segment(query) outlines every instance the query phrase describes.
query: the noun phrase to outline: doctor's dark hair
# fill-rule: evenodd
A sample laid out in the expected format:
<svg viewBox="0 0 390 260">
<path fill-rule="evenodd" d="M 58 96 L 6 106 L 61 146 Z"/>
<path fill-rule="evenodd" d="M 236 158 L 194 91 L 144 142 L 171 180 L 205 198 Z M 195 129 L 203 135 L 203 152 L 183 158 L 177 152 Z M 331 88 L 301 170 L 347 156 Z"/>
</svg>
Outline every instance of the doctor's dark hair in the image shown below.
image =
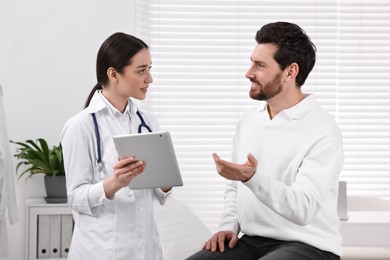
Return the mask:
<svg viewBox="0 0 390 260">
<path fill-rule="evenodd" d="M 97 84 L 93 88 L 89 95 L 85 104 L 85 108 L 88 106 L 94 94 L 98 89 L 102 89 L 103 85 L 108 82 L 107 70 L 111 67 L 115 69 L 118 73 L 122 73 L 124 68 L 128 65 L 131 64 L 131 60 L 137 53 L 143 49 L 148 49 L 148 45 L 144 42 L 138 38 L 121 32 L 116 32 L 110 36 L 104 41 L 99 50 L 97 56 L 96 68 Z"/>
<path fill-rule="evenodd" d="M 302 28 L 295 24 L 286 22 L 276 22 L 264 25 L 257 33 L 255 38 L 258 44 L 263 44 L 270 43 L 277 46 L 277 50 L 274 55 L 274 58 L 282 70 L 294 62 L 298 64 L 299 68 L 298 74 L 296 78 L 296 83 L 300 88 L 304 83 L 313 68 L 316 60 L 316 47 Z"/>
</svg>

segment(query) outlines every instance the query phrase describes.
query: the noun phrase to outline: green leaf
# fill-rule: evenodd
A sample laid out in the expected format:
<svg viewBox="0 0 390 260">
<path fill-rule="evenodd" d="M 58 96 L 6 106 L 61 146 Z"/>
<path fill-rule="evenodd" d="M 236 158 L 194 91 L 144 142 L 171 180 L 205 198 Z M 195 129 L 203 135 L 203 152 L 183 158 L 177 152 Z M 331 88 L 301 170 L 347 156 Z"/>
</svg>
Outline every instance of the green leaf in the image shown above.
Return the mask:
<svg viewBox="0 0 390 260">
<path fill-rule="evenodd" d="M 29 172 L 30 173 L 29 177 L 35 174 L 45 174 L 54 176 L 59 175 L 65 175 L 64 164 L 63 160 L 62 147 L 60 143 L 58 146 L 49 147 L 45 139 L 39 138 L 35 142 L 31 140 L 27 140 L 24 142 L 17 142 L 10 140 L 10 142 L 18 146 L 14 155 L 19 161 L 16 167 L 16 171 L 19 176 L 19 178 Z"/>
</svg>

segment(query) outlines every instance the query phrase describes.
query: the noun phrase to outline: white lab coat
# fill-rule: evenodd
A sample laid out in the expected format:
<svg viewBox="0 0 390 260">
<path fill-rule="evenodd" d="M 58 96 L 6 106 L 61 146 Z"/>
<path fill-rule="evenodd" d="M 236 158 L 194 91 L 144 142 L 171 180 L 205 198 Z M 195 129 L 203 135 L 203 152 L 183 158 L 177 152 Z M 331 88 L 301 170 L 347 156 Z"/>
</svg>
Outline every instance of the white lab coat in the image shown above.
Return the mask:
<svg viewBox="0 0 390 260">
<path fill-rule="evenodd" d="M 74 260 L 81 259 L 137 260 L 162 259 L 162 252 L 158 233 L 154 217 L 153 208 L 154 199 L 158 199 L 162 205 L 166 198 L 167 194 L 158 189 L 131 190 L 127 188 L 121 188 L 112 199 L 106 199 L 103 187 L 103 180 L 113 175 L 113 167 L 118 157 L 112 137 L 119 134 L 137 133 L 140 121 L 136 113 L 138 109 L 130 98 L 127 109 L 123 115 L 118 111 L 97 90 L 88 107 L 67 121 L 61 134 L 61 141 L 63 149 L 66 175 L 68 200 L 75 220 L 75 226 L 68 259 Z M 95 130 L 91 113 L 95 113 L 98 122 L 101 144 L 103 168 L 102 172 L 97 171 L 97 147 Z M 140 111 L 146 122 L 153 131 L 158 130 L 157 120 L 152 114 Z"/>
<path fill-rule="evenodd" d="M 16 200 L 15 187 L 15 174 L 12 163 L 12 157 L 9 142 L 4 108 L 2 99 L 3 95 L 1 84 L 0 86 L 0 257 L 8 256 L 8 240 L 6 224 L 6 212 L 8 212 L 8 217 L 11 224 L 13 224 L 18 221 L 18 213 Z"/>
</svg>

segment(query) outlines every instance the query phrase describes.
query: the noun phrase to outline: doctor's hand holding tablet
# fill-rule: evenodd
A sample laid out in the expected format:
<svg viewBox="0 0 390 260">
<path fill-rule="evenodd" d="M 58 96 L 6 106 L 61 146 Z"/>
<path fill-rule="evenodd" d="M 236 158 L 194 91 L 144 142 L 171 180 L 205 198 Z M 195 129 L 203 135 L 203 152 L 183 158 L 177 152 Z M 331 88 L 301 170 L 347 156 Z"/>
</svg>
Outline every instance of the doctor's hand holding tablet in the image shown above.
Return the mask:
<svg viewBox="0 0 390 260">
<path fill-rule="evenodd" d="M 107 181 L 103 183 L 107 199 L 113 197 L 118 189 L 128 186 L 131 181 L 137 176 L 143 172 L 144 172 L 145 166 L 144 162 L 140 160 L 137 160 L 132 156 L 120 159 L 119 159 L 118 163 L 114 166 L 114 175 L 111 177 L 114 183 L 111 182 L 112 185 Z"/>
</svg>

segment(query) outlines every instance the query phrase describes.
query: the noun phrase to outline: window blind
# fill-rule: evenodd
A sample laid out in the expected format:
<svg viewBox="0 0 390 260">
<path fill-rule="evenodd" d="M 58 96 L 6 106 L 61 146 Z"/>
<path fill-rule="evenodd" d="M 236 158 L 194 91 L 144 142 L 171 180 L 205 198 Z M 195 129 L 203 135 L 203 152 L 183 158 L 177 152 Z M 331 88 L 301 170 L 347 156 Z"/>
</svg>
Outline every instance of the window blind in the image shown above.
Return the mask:
<svg viewBox="0 0 390 260">
<path fill-rule="evenodd" d="M 390 197 L 390 66 L 390 8 L 390 1 L 366 1 L 339 1 L 339 19 L 338 74 L 339 80 L 338 95 L 339 109 L 338 114 L 339 124 L 343 134 L 346 159 L 342 176 L 348 183 L 348 189 L 355 194 Z"/>
<path fill-rule="evenodd" d="M 232 139 L 238 117 L 247 109 L 260 103 L 250 99 L 248 93 L 251 83 L 243 76 L 250 65 L 250 56 L 256 44 L 254 37 L 257 30 L 266 23 L 278 21 L 289 21 L 299 24 L 309 35 L 318 48 L 316 65 L 303 87 L 303 92 L 314 93 L 319 101 L 337 121 L 343 134 L 346 159 L 341 178 L 348 181 L 349 193 L 379 196 L 390 196 L 390 89 L 388 85 L 390 68 L 390 16 L 390 1 L 353 1 L 339 0 L 317 1 L 289 1 L 275 0 L 271 1 L 195 0 L 139 0 L 136 4 L 136 34 L 149 44 L 152 55 L 154 80 L 145 106 L 157 115 L 162 129 L 170 131 L 178 158 L 179 165 L 183 176 L 184 186 L 175 190 L 175 194 L 194 210 L 212 231 L 216 231 L 223 208 L 223 194 L 226 181 L 217 174 L 211 155 L 215 151 L 223 158 L 230 160 Z"/>
</svg>

